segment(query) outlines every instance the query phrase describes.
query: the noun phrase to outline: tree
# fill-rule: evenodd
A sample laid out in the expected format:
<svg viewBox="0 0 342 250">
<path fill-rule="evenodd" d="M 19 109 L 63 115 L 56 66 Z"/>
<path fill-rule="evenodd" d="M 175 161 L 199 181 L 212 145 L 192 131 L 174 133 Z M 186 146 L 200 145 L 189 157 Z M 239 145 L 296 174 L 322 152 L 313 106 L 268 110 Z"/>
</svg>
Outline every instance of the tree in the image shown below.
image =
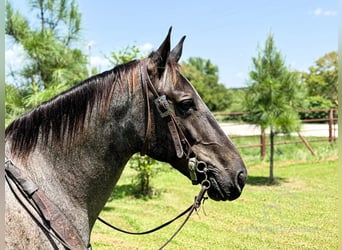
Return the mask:
<svg viewBox="0 0 342 250">
<path fill-rule="evenodd" d="M 111 53 L 110 57 L 106 57 L 113 66 L 117 66 L 117 65 L 129 62 L 133 60 L 139 59 L 143 57 L 144 56 L 141 52 L 139 48 L 135 45 L 131 46 L 127 46 L 122 50 L 120 50 L 116 52 L 111 52 Z"/>
<path fill-rule="evenodd" d="M 182 62 L 182 71 L 184 75 L 192 83 L 203 100 L 211 111 L 223 111 L 229 108 L 231 104 L 231 96 L 230 92 L 224 85 L 219 83 L 218 68 L 216 65 L 212 64 L 210 60 L 206 60 L 198 57 L 190 57 L 187 62 Z"/>
<path fill-rule="evenodd" d="M 315 66 L 311 66 L 308 73 L 303 73 L 303 80 L 307 87 L 309 97 L 321 97 L 327 100 L 329 100 L 333 103 L 335 103 L 337 99 L 338 79 L 338 70 L 337 63 L 338 59 L 337 52 L 333 51 L 324 55 L 315 62 Z"/>
<path fill-rule="evenodd" d="M 315 65 L 310 67 L 308 72 L 302 72 L 302 81 L 305 85 L 308 91 L 308 96 L 307 100 L 305 104 L 305 109 L 314 109 L 327 110 L 325 111 L 316 112 L 310 113 L 301 113 L 301 118 L 305 119 L 314 118 L 312 119 L 323 118 L 327 118 L 329 109 L 334 107 L 337 105 L 338 79 L 338 68 L 337 64 L 338 58 L 337 52 L 333 51 L 333 52 L 328 53 L 316 60 Z"/>
<path fill-rule="evenodd" d="M 18 89 L 14 86 L 10 84 L 5 83 L 5 91 L 6 95 L 5 110 L 6 111 L 5 118 L 5 126 L 9 125 L 10 121 L 11 121 L 16 117 L 23 113 L 25 111 L 24 106 L 22 95 Z"/>
<path fill-rule="evenodd" d="M 5 29 L 6 33 L 13 41 L 22 45 L 25 52 L 26 58 L 25 62 L 22 67 L 18 72 L 12 72 L 20 82 L 15 84 L 23 102 L 19 105 L 23 105 L 25 111 L 52 97 L 82 80 L 87 76 L 86 57 L 81 50 L 73 47 L 78 40 L 80 33 L 81 14 L 79 13 L 77 5 L 74 0 L 29 0 L 32 16 L 36 14 L 40 24 L 36 26 L 30 24 L 29 19 L 13 9 L 12 5 L 8 0 L 6 3 L 6 25 Z M 12 98 L 6 94 L 6 102 L 10 102 Z"/>
<path fill-rule="evenodd" d="M 285 64 L 281 54 L 276 48 L 274 41 L 273 34 L 269 34 L 263 50 L 259 49 L 257 57 L 252 57 L 253 67 L 249 74 L 250 76 L 250 85 L 246 92 L 245 101 L 246 109 L 249 113 L 248 118 L 250 122 L 260 126 L 262 131 L 266 131 L 267 127 L 270 131 L 270 164 L 269 179 L 270 183 L 274 183 L 274 175 L 273 171 L 274 163 L 274 138 L 277 133 L 283 133 L 288 134 L 294 131 L 299 131 L 300 123 L 296 110 L 302 99 L 302 88 L 299 83 L 297 75 L 289 71 Z"/>
</svg>

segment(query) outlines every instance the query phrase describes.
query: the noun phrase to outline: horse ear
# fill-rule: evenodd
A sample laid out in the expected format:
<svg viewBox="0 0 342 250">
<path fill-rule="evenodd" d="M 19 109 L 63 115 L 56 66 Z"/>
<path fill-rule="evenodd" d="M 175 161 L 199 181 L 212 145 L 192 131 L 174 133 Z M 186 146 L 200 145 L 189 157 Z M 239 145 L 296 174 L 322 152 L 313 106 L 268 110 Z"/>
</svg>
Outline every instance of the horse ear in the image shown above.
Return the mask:
<svg viewBox="0 0 342 250">
<path fill-rule="evenodd" d="M 152 52 L 149 56 L 150 60 L 148 66 L 149 71 L 153 73 L 157 73 L 155 71 L 157 70 L 160 78 L 163 72 L 169 56 L 170 50 L 170 39 L 172 28 L 173 27 L 170 27 L 167 35 L 164 41 L 163 42 L 157 50 Z"/>
<path fill-rule="evenodd" d="M 170 53 L 169 60 L 176 60 L 174 61 L 178 62 L 182 54 L 183 45 L 184 39 L 185 41 L 186 36 L 183 36 L 179 42 L 175 47 Z"/>
</svg>

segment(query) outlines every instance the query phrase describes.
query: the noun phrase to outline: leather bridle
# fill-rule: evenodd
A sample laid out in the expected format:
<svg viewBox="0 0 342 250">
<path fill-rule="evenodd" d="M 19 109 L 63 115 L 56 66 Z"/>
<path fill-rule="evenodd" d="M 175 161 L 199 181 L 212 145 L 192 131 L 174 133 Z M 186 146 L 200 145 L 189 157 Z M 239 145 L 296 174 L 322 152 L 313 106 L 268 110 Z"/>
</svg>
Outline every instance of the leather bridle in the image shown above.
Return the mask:
<svg viewBox="0 0 342 250">
<path fill-rule="evenodd" d="M 161 118 L 163 118 L 167 123 L 172 140 L 175 148 L 176 154 L 178 158 L 182 158 L 184 155 L 188 157 L 192 151 L 190 144 L 184 135 L 183 131 L 180 129 L 173 113 L 170 109 L 170 106 L 166 96 L 163 92 L 160 95 L 152 83 L 147 71 L 147 59 L 142 59 L 141 62 L 140 73 L 141 77 L 142 87 L 145 97 L 147 110 L 147 125 L 145 139 L 141 152 L 141 155 L 145 155 L 147 153 L 148 147 L 151 137 L 152 130 L 151 125 L 152 124 L 151 117 L 151 110 L 149 96 L 149 89 L 152 93 L 154 98 L 154 103 L 157 110 Z"/>
<path fill-rule="evenodd" d="M 145 97 L 147 110 L 147 118 L 145 140 L 140 153 L 142 156 L 147 154 L 148 148 L 152 133 L 152 126 L 151 111 L 149 95 L 149 89 L 153 95 L 155 106 L 161 118 L 163 118 L 166 122 L 172 139 L 176 154 L 179 159 L 183 158 L 188 162 L 188 166 L 189 174 L 191 180 L 194 185 L 198 184 L 198 180 L 196 172 L 202 173 L 207 171 L 207 163 L 202 161 L 198 160 L 196 155 L 193 151 L 191 145 L 184 134 L 177 121 L 174 114 L 170 108 L 170 106 L 166 96 L 164 93 L 158 93 L 151 80 L 148 74 L 147 69 L 147 65 L 148 59 L 142 59 L 141 62 L 140 72 L 143 92 Z M 201 183 L 202 186 L 210 187 L 210 182 L 206 177 Z"/>
</svg>

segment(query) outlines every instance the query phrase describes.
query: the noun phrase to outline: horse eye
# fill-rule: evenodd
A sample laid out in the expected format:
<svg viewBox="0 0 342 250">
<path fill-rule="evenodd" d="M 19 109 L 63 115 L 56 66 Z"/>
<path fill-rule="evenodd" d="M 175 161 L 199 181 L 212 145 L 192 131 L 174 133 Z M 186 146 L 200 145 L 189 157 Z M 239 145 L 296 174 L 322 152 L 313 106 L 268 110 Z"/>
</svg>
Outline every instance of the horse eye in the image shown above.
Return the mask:
<svg viewBox="0 0 342 250">
<path fill-rule="evenodd" d="M 190 110 L 191 108 L 195 107 L 194 102 L 192 99 L 187 99 L 185 100 L 184 100 L 178 103 L 178 104 L 180 111 L 184 114 Z"/>
</svg>

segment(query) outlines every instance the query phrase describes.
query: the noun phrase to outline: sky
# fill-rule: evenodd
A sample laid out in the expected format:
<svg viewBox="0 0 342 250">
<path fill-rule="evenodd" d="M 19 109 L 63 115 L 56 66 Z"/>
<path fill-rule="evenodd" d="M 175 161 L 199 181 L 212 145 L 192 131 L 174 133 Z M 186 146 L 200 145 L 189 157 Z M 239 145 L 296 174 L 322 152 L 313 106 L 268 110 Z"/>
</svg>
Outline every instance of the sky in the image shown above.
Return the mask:
<svg viewBox="0 0 342 250">
<path fill-rule="evenodd" d="M 209 60 L 219 68 L 219 81 L 229 88 L 235 88 L 247 86 L 249 72 L 252 68 L 252 58 L 258 54 L 258 48 L 262 49 L 268 36 L 272 32 L 274 36 L 276 46 L 285 59 L 285 64 L 292 70 L 307 71 L 309 67 L 314 65 L 316 60 L 325 54 L 338 49 L 339 7 L 338 0 L 289 0 L 285 1 L 263 0 L 243 0 L 237 1 L 225 0 L 181 0 L 165 1 L 155 0 L 135 1 L 131 0 L 111 1 L 98 0 L 94 1 L 78 0 L 79 9 L 82 14 L 82 30 L 79 48 L 89 55 L 92 68 L 96 67 L 103 71 L 111 68 L 104 55 L 109 56 L 111 52 L 122 50 L 127 46 L 137 45 L 146 55 L 153 49 L 157 49 L 165 37 L 170 26 L 173 27 L 171 42 L 174 47 L 184 34 L 186 37 L 181 60 L 185 61 L 190 57 L 200 57 Z M 23 58 L 20 47 L 12 42 L 6 36 L 5 47 L 6 70 L 20 65 Z M 28 11 L 27 0 L 12 0 L 13 7 L 26 14 L 32 20 L 36 20 L 36 16 Z"/>
</svg>

